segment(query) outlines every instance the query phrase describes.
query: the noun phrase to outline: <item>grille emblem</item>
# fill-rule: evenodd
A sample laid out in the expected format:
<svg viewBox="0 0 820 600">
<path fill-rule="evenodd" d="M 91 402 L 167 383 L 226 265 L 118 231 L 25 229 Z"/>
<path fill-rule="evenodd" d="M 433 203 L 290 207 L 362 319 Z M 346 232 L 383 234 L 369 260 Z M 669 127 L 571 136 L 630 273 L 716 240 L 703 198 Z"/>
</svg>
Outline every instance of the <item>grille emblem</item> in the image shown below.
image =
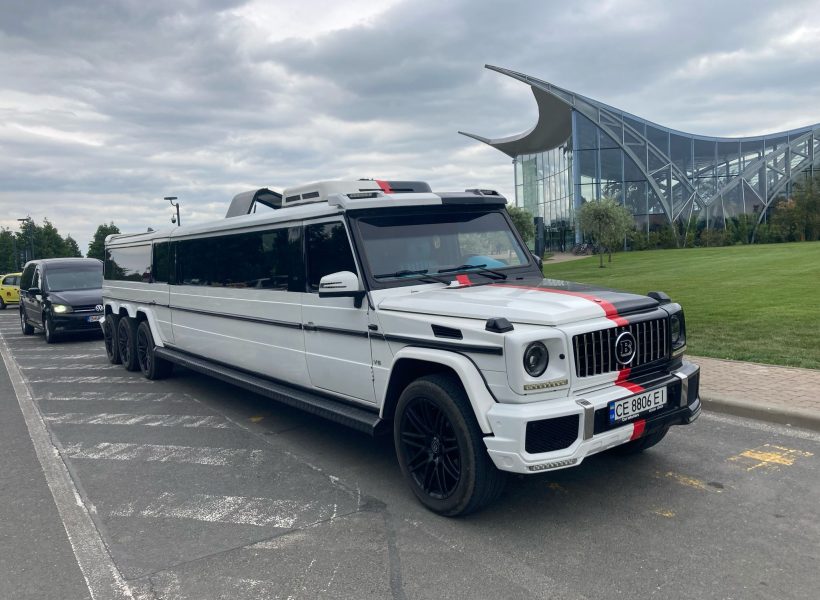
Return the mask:
<svg viewBox="0 0 820 600">
<path fill-rule="evenodd" d="M 615 355 L 619 364 L 624 365 L 630 364 L 634 359 L 636 352 L 636 344 L 635 337 L 628 331 L 624 331 L 615 339 Z"/>
<path fill-rule="evenodd" d="M 100 304 L 99 304 L 95 306 L 95 310 L 98 312 L 102 312 L 103 310 L 103 306 Z"/>
</svg>

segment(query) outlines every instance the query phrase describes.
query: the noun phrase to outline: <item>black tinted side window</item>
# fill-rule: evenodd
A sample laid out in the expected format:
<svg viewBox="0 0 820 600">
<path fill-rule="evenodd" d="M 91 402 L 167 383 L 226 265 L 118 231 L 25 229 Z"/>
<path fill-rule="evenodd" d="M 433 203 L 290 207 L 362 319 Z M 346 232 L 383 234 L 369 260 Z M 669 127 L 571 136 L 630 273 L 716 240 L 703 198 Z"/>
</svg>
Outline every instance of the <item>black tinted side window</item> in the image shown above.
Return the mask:
<svg viewBox="0 0 820 600">
<path fill-rule="evenodd" d="M 307 225 L 305 229 L 308 281 L 308 287 L 310 291 L 318 290 L 320 278 L 325 275 L 341 271 L 357 272 L 349 240 L 344 225 L 340 222 Z"/>
<path fill-rule="evenodd" d="M 148 283 L 151 279 L 151 244 L 139 245 L 141 246 L 107 248 L 106 252 L 105 269 L 105 279 L 143 282 Z"/>
<path fill-rule="evenodd" d="M 33 274 L 35 269 L 35 265 L 30 265 L 26 267 L 21 277 L 20 285 L 21 289 L 28 289 L 32 286 Z"/>
<path fill-rule="evenodd" d="M 170 242 L 160 242 L 153 245 L 153 255 L 152 270 L 153 276 L 152 281 L 159 283 L 168 283 L 170 272 Z"/>
</svg>

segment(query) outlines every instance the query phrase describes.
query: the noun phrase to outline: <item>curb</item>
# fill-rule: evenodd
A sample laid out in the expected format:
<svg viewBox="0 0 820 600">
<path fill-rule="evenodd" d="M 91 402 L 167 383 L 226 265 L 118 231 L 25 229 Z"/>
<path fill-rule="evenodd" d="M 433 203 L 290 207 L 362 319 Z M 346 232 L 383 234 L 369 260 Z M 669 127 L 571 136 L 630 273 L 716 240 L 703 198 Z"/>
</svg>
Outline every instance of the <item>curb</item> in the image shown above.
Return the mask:
<svg viewBox="0 0 820 600">
<path fill-rule="evenodd" d="M 820 432 L 820 411 L 806 409 L 790 408 L 762 403 L 754 403 L 707 395 L 700 397 L 704 410 L 712 412 L 760 420 L 783 425 L 798 427 Z"/>
</svg>

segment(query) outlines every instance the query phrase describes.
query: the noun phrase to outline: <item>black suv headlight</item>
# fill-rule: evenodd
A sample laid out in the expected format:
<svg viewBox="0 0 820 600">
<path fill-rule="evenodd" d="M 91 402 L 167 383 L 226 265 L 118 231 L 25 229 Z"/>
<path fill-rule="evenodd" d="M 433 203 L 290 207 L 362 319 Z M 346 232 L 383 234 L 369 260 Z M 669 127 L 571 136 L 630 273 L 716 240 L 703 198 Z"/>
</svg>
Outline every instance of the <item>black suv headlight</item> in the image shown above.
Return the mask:
<svg viewBox="0 0 820 600">
<path fill-rule="evenodd" d="M 686 346 L 686 342 L 685 319 L 682 311 L 670 315 L 670 335 L 672 350 L 674 352 Z"/>
<path fill-rule="evenodd" d="M 523 364 L 526 372 L 532 377 L 540 377 L 546 370 L 549 363 L 549 353 L 545 345 L 541 342 L 533 342 L 525 349 L 523 360 Z"/>
</svg>

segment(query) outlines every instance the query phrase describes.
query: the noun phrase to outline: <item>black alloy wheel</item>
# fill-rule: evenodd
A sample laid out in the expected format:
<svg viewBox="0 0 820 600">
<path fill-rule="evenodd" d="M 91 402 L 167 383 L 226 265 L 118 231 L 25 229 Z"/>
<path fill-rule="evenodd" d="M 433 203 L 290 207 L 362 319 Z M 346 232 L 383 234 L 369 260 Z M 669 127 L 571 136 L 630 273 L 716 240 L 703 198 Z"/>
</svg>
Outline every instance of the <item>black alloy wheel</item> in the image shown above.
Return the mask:
<svg viewBox="0 0 820 600">
<path fill-rule="evenodd" d="M 410 401 L 403 412 L 400 430 L 400 437 L 407 470 L 417 486 L 432 498 L 443 499 L 450 497 L 455 491 L 461 478 L 461 451 L 452 424 L 442 409 L 427 398 L 418 397 Z"/>
<path fill-rule="evenodd" d="M 148 321 L 143 320 L 137 328 L 136 347 L 137 358 L 140 370 L 147 379 L 153 380 L 163 378 L 170 374 L 174 364 L 155 356 L 155 348 L 156 348 Z"/>
<path fill-rule="evenodd" d="M 102 326 L 104 342 L 107 358 L 111 364 L 120 364 L 121 362 L 116 337 L 117 322 L 118 318 L 112 314 L 105 315 L 105 319 Z"/>
<path fill-rule="evenodd" d="M 25 314 L 25 309 L 21 306 L 20 310 L 21 328 L 23 335 L 32 335 L 34 332 L 34 327 L 28 323 Z"/>
<path fill-rule="evenodd" d="M 53 321 L 50 314 L 46 315 L 43 321 L 43 327 L 45 339 L 46 343 L 52 344 L 56 342 L 57 338 L 54 328 Z"/>
<path fill-rule="evenodd" d="M 136 324 L 134 319 L 126 316 L 119 317 L 116 332 L 116 337 L 117 347 L 121 363 L 128 371 L 135 371 L 139 369 L 139 364 L 137 359 L 136 344 Z"/>
<path fill-rule="evenodd" d="M 414 494 L 428 509 L 446 516 L 464 515 L 475 511 L 496 499 L 503 490 L 507 475 L 496 468 L 489 456 L 483 441 L 483 435 L 467 396 L 459 380 L 451 375 L 437 374 L 421 377 L 406 387 L 398 401 L 394 417 L 394 442 L 400 467 Z"/>
</svg>

